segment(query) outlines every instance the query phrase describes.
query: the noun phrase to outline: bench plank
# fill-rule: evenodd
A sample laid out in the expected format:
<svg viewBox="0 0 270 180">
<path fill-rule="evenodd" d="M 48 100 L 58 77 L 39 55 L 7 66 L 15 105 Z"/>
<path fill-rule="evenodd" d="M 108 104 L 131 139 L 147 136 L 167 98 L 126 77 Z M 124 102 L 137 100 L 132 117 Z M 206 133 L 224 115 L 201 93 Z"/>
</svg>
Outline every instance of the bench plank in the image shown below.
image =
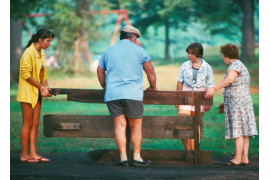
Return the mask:
<svg viewBox="0 0 270 180">
<path fill-rule="evenodd" d="M 49 137 L 69 137 L 92 138 L 114 138 L 114 132 L 113 121 L 111 117 L 107 115 L 44 115 L 44 124 L 43 128 L 44 136 Z M 167 139 L 184 138 L 194 138 L 193 129 L 192 130 L 193 122 L 193 116 L 143 116 L 143 138 L 163 138 Z"/>
<path fill-rule="evenodd" d="M 172 105 L 194 105 L 194 93 L 196 92 L 184 91 L 144 91 L 144 95 L 143 102 L 145 104 L 151 104 Z M 56 95 L 63 94 L 67 95 L 67 100 L 70 101 L 75 101 L 85 103 L 104 103 L 104 97 L 105 91 L 100 89 L 75 89 L 69 88 L 65 89 L 61 88 L 52 88 L 49 90 L 52 95 Z M 206 99 L 203 97 L 205 93 L 205 91 L 199 91 L 200 96 L 202 105 L 213 105 L 213 99 Z"/>
</svg>

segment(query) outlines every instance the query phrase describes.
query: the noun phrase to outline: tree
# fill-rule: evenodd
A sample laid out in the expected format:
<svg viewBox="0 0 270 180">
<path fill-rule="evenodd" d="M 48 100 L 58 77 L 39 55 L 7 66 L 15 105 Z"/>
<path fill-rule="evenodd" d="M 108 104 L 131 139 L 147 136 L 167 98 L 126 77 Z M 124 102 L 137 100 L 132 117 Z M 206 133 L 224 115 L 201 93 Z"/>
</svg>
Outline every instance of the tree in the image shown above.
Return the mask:
<svg viewBox="0 0 270 180">
<path fill-rule="evenodd" d="M 137 11 L 136 15 L 132 16 L 131 17 L 136 20 L 135 21 L 135 26 L 141 28 L 142 32 L 146 32 L 147 28 L 152 25 L 157 28 L 157 27 L 164 26 L 165 30 L 165 59 L 168 60 L 170 59 L 169 49 L 170 45 L 170 28 L 174 27 L 179 28 L 185 29 L 190 18 L 190 14 L 192 9 L 193 4 L 193 0 L 157 0 L 153 1 L 149 0 L 144 0 L 146 1 L 142 1 L 141 8 L 141 9 Z"/>
<path fill-rule="evenodd" d="M 241 46 L 241 60 L 250 63 L 254 62 L 255 58 L 255 53 L 254 40 L 255 36 L 254 31 L 254 7 L 257 3 L 258 6 L 258 1 L 250 0 L 223 0 L 218 2 L 214 1 L 206 1 L 196 0 L 195 7 L 196 11 L 194 11 L 194 17 L 197 17 L 198 22 L 200 22 L 206 25 L 205 28 L 213 34 L 222 34 L 226 35 L 230 37 L 239 35 L 238 33 L 240 29 L 242 37 Z"/>
<path fill-rule="evenodd" d="M 19 61 L 22 53 L 21 46 L 21 20 L 15 20 L 11 19 L 10 24 L 10 80 L 16 82 L 18 82 L 19 78 Z"/>
<path fill-rule="evenodd" d="M 241 60 L 243 60 L 249 63 L 255 62 L 253 61 L 257 58 L 255 58 L 255 53 L 254 48 L 255 50 L 255 46 L 254 23 L 254 0 L 240 0 L 240 2 L 239 3 L 243 12 L 243 17 L 241 31 L 242 29 L 242 34 L 241 53 Z"/>
<path fill-rule="evenodd" d="M 16 83 L 18 82 L 19 78 L 19 64 L 20 58 L 22 54 L 21 40 L 21 36 L 22 26 L 25 22 L 27 18 L 26 14 L 27 15 L 29 14 L 33 11 L 38 11 L 44 5 L 44 1 L 42 0 L 37 1 L 27 0 L 21 1 L 23 0 L 12 0 L 10 6 L 10 80 Z M 29 21 L 33 24 L 35 24 L 34 20 Z"/>
<path fill-rule="evenodd" d="M 63 63 L 68 64 L 71 71 L 76 73 L 79 69 L 79 65 L 83 63 L 82 56 L 82 44 L 88 45 L 88 40 L 94 41 L 99 38 L 98 28 L 101 24 L 98 21 L 96 16 L 90 12 L 97 11 L 103 8 L 107 10 L 111 5 L 111 4 L 105 1 L 91 0 L 76 0 L 72 1 L 57 0 L 53 4 L 49 5 L 49 8 L 52 13 L 47 17 L 46 22 L 52 30 L 53 28 L 55 33 L 63 42 L 63 46 L 60 48 L 63 49 L 63 54 L 66 58 L 71 57 L 68 61 Z M 72 56 L 69 55 L 72 54 Z"/>
</svg>

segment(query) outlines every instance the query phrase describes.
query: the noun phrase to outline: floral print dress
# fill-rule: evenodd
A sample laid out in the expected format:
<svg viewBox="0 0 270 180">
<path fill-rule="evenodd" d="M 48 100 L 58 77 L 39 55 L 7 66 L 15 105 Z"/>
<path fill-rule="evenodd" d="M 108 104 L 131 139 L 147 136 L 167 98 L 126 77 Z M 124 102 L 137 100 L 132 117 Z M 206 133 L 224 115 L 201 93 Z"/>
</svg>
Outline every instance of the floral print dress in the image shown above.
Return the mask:
<svg viewBox="0 0 270 180">
<path fill-rule="evenodd" d="M 248 71 L 244 64 L 239 60 L 237 60 L 230 64 L 225 77 L 226 78 L 229 71 L 232 70 L 238 72 L 239 74 L 235 81 L 231 84 L 229 86 L 225 87 L 224 98 L 225 122 L 226 129 L 225 134 L 225 139 L 232 139 L 244 136 L 246 137 L 258 135 L 252 101 L 249 89 L 250 81 L 250 76 Z"/>
</svg>

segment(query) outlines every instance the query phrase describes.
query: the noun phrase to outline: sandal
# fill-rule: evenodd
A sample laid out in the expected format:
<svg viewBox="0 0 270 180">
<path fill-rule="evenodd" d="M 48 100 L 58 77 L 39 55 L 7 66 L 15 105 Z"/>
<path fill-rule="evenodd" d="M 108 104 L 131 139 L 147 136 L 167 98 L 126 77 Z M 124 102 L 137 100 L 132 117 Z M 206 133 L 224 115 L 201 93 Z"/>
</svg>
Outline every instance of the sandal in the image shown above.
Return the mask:
<svg viewBox="0 0 270 180">
<path fill-rule="evenodd" d="M 239 165 L 244 166 L 249 166 L 251 164 L 249 163 L 242 163 Z"/>
<path fill-rule="evenodd" d="M 40 160 L 34 159 L 26 159 L 24 160 L 20 158 L 20 162 L 25 163 L 38 163 L 39 161 Z"/>
<path fill-rule="evenodd" d="M 226 161 L 221 164 L 224 166 L 239 166 L 242 164 L 240 163 L 241 164 L 236 164 L 230 160 L 228 161 Z"/>
<path fill-rule="evenodd" d="M 48 159 L 44 157 L 41 157 L 34 160 L 38 160 L 38 162 L 46 163 L 50 162 L 50 159 Z"/>
</svg>

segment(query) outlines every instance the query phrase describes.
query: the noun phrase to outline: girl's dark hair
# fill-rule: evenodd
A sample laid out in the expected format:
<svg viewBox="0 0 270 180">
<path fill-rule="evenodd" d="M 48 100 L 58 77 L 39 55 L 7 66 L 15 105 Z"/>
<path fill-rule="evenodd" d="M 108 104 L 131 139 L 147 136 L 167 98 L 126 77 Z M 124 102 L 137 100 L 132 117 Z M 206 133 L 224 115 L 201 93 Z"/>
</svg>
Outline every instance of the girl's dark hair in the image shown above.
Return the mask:
<svg viewBox="0 0 270 180">
<path fill-rule="evenodd" d="M 128 39 L 132 37 L 132 33 L 127 32 L 125 31 L 121 31 L 120 34 L 120 40 L 124 39 Z"/>
<path fill-rule="evenodd" d="M 196 42 L 191 44 L 186 48 L 186 52 L 189 53 L 191 50 L 191 53 L 195 55 L 197 57 L 198 57 L 202 58 L 203 56 L 203 46 L 199 43 Z"/>
<path fill-rule="evenodd" d="M 26 46 L 25 49 L 29 47 L 30 47 L 33 42 L 37 43 L 39 40 L 39 38 L 43 39 L 50 38 L 54 38 L 55 35 L 50 31 L 48 29 L 42 28 L 43 29 L 39 29 L 36 33 L 34 33 L 29 41 Z"/>
</svg>

